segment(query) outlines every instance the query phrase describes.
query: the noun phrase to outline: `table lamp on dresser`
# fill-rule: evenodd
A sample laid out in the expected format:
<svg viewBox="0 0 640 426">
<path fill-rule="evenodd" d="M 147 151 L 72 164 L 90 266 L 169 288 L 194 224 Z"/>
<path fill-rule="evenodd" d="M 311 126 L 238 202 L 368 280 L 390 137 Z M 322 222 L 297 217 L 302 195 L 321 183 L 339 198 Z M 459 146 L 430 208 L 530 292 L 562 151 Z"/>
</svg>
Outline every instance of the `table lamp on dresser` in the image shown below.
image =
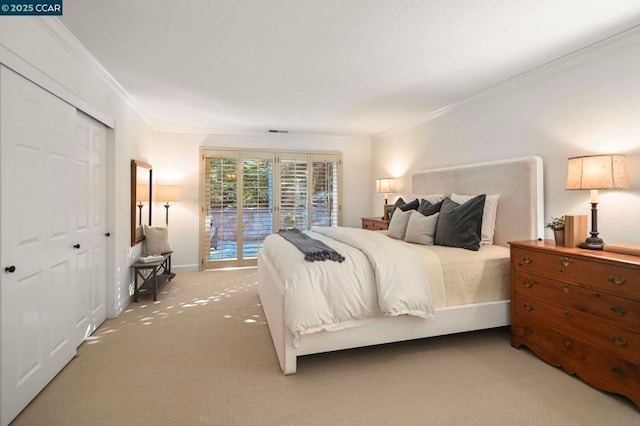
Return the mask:
<svg viewBox="0 0 640 426">
<path fill-rule="evenodd" d="M 385 197 L 385 205 L 388 204 L 388 194 L 396 192 L 395 178 L 381 178 L 376 180 L 376 193 L 383 193 Z"/>
<path fill-rule="evenodd" d="M 597 220 L 598 189 L 629 189 L 629 183 L 627 175 L 624 155 L 612 154 L 607 155 L 594 155 L 568 158 L 568 169 L 566 189 L 571 190 L 591 190 L 591 227 L 590 236 L 578 247 L 594 250 L 602 250 L 604 246 L 603 240 L 598 237 Z"/>
</svg>

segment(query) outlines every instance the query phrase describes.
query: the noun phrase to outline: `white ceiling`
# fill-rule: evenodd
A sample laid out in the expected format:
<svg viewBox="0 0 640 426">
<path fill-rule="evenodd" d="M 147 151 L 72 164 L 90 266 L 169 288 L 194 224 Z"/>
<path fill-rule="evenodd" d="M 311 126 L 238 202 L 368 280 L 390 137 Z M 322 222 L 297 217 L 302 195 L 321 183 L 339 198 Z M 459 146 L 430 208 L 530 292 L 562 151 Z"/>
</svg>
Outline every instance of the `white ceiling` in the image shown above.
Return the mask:
<svg viewBox="0 0 640 426">
<path fill-rule="evenodd" d="M 416 120 L 510 78 L 640 24 L 640 0 L 69 0 L 65 0 L 62 22 L 126 90 L 157 129 L 214 132 L 264 132 L 268 129 L 284 129 L 294 132 L 351 135 L 373 135 Z"/>
</svg>

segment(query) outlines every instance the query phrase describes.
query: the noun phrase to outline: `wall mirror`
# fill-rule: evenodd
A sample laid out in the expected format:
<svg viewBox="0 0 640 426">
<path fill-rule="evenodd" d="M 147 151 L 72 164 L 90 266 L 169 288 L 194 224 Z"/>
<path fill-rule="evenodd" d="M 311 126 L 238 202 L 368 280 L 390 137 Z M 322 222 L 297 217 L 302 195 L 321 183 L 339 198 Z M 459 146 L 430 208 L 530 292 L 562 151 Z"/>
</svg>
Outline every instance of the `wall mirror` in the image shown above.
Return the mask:
<svg viewBox="0 0 640 426">
<path fill-rule="evenodd" d="M 151 226 L 151 222 L 152 214 L 151 210 L 152 204 L 152 168 L 149 164 L 132 159 L 131 164 L 131 246 L 135 245 L 144 239 L 143 229 L 143 225 Z"/>
</svg>

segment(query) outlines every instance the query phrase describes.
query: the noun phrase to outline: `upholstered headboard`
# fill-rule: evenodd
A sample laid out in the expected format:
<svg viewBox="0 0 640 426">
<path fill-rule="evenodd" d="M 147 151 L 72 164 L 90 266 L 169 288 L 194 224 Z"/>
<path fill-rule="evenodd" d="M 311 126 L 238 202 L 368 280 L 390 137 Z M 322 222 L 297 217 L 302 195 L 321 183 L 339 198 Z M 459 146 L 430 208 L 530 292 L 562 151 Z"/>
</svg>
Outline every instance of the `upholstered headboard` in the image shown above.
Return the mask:
<svg viewBox="0 0 640 426">
<path fill-rule="evenodd" d="M 524 157 L 435 169 L 416 172 L 411 175 L 412 194 L 444 194 L 448 196 L 453 192 L 466 195 L 485 194 L 499 194 L 494 244 L 507 246 L 509 241 L 537 239 L 544 237 L 543 175 L 542 158 L 535 156 Z"/>
</svg>

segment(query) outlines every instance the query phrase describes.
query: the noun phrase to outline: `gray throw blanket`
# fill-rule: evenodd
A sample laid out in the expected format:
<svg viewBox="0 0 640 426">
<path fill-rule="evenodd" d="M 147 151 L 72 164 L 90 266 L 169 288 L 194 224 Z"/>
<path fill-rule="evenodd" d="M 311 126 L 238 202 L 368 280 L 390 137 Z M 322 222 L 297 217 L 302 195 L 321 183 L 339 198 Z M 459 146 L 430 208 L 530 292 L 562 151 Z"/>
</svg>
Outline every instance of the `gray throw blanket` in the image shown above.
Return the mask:
<svg viewBox="0 0 640 426">
<path fill-rule="evenodd" d="M 306 234 L 302 233 L 300 229 L 293 228 L 291 229 L 283 229 L 278 232 L 278 234 L 298 248 L 305 256 L 305 260 L 309 262 L 330 260 L 340 262 L 344 261 L 346 258 L 328 246 L 323 242 L 310 237 Z"/>
</svg>

